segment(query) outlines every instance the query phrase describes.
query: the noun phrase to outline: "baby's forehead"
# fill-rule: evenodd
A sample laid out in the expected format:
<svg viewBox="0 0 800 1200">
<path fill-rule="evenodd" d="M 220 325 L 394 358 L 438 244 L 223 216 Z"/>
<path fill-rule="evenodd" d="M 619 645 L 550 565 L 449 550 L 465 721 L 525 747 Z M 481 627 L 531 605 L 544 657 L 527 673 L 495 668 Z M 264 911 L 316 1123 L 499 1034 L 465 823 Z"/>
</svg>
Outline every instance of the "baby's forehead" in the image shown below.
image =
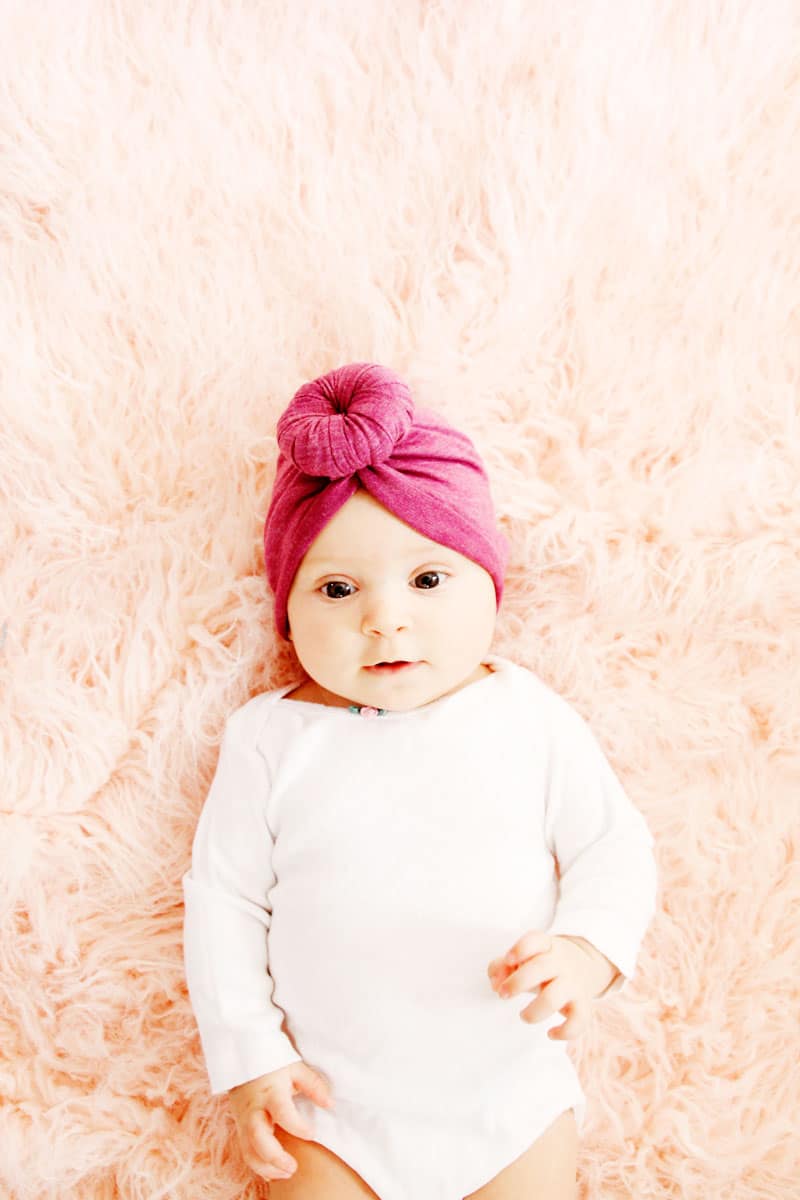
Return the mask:
<svg viewBox="0 0 800 1200">
<path fill-rule="evenodd" d="M 308 569 L 317 570 L 344 565 L 364 568 L 391 563 L 402 565 L 424 558 L 455 559 L 461 557 L 457 552 L 441 544 L 422 537 L 415 543 L 408 543 L 403 546 L 372 547 L 366 554 L 363 547 L 356 541 L 351 546 L 340 545 L 325 552 L 310 550 L 302 563 Z"/>
<path fill-rule="evenodd" d="M 322 530 L 306 552 L 304 566 L 312 569 L 346 563 L 353 566 L 370 566 L 387 562 L 406 563 L 422 557 L 459 557 L 456 552 L 441 544 L 397 516 L 366 493 L 358 492 L 339 510 Z"/>
</svg>

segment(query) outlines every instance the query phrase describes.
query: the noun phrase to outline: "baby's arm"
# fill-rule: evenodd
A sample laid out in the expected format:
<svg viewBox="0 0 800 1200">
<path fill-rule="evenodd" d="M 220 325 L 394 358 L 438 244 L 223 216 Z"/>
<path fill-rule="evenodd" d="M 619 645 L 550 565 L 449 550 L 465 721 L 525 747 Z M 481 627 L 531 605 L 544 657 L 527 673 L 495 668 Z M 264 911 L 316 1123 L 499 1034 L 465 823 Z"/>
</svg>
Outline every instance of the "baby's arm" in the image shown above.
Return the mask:
<svg viewBox="0 0 800 1200">
<path fill-rule="evenodd" d="M 558 710 L 548 789 L 545 829 L 546 840 L 560 867 L 559 898 L 549 933 L 580 939 L 608 962 L 614 973 L 609 984 L 599 995 L 606 996 L 624 989 L 633 975 L 640 946 L 656 909 L 657 867 L 653 851 L 654 840 L 643 817 L 628 798 L 588 725 L 564 700 Z"/>
<path fill-rule="evenodd" d="M 194 836 L 191 870 L 184 875 L 184 959 L 188 989 L 203 1048 L 212 1094 L 218 1094 L 302 1059 L 281 1029 L 284 1013 L 272 1002 L 273 982 L 268 972 L 267 934 L 271 917 L 268 894 L 275 880 L 271 864 L 274 841 L 264 813 L 269 781 L 266 765 L 256 747 L 258 708 L 251 702 L 233 713 L 227 722 L 216 771 Z"/>
</svg>

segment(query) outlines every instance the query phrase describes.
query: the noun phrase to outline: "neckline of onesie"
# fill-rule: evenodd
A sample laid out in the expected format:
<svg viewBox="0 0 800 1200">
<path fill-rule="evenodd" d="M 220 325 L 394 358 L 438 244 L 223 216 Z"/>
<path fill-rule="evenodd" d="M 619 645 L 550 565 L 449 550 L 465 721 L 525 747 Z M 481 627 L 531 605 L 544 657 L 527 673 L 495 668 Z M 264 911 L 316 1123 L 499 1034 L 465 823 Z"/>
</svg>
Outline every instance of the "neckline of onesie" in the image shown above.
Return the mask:
<svg viewBox="0 0 800 1200">
<path fill-rule="evenodd" d="M 404 711 L 384 710 L 377 720 L 378 725 L 390 720 L 410 719 L 419 714 L 428 713 L 480 687 L 496 677 L 504 675 L 511 663 L 500 655 L 487 655 L 482 662 L 491 667 L 490 673 L 455 691 L 439 697 L 423 705 Z M 363 719 L 363 714 L 353 712 L 349 706 L 327 705 L 313 701 L 285 699 L 287 693 L 300 685 L 296 681 L 275 690 L 273 694 L 273 703 L 277 706 L 291 706 L 302 709 L 341 715 L 347 717 L 359 716 Z"/>
</svg>

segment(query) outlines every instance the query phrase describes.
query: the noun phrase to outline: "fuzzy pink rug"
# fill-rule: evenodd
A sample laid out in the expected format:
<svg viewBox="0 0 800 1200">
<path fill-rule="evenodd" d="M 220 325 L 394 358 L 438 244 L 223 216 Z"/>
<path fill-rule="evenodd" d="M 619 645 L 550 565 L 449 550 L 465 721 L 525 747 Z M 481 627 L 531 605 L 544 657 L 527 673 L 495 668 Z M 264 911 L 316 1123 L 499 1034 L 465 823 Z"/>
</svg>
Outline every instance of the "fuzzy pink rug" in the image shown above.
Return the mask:
<svg viewBox="0 0 800 1200">
<path fill-rule="evenodd" d="M 586 716 L 656 838 L 663 894 L 630 991 L 598 1007 L 592 1031 L 569 1046 L 590 1100 L 579 1165 L 582 1198 L 788 1199 L 799 1194 L 800 666 L 800 93 L 797 4 L 745 0 L 733 5 L 651 0 L 565 4 L 381 2 L 30 3 L 5 0 L 0 17 L 0 493 L 0 720 L 3 791 L 1 845 L 0 1194 L 10 1200 L 254 1200 L 268 1189 L 241 1164 L 225 1097 L 211 1101 L 183 975 L 181 878 L 227 713 L 254 693 L 294 678 L 295 664 L 273 635 L 260 538 L 276 454 L 273 423 L 298 384 L 348 360 L 379 360 L 404 374 L 419 398 L 467 429 L 485 456 L 513 556 L 495 649 L 534 669 Z"/>
</svg>

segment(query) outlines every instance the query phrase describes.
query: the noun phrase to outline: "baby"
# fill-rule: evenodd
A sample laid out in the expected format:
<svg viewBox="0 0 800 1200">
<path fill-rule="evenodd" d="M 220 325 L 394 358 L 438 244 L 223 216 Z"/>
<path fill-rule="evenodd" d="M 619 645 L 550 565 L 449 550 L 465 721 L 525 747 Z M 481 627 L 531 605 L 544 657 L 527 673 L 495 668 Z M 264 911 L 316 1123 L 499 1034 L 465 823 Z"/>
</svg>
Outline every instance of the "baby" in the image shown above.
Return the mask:
<svg viewBox="0 0 800 1200">
<path fill-rule="evenodd" d="M 307 678 L 255 696 L 228 717 L 215 776 L 198 823 L 184 887 L 186 976 L 213 1095 L 229 1092 L 245 1162 L 268 1181 L 274 1200 L 464 1200 L 560 1200 L 575 1197 L 577 1144 L 587 1103 L 564 1043 L 587 1029 L 596 999 L 626 987 L 655 908 L 657 881 L 652 838 L 582 717 L 531 671 L 491 652 L 509 546 L 497 528 L 485 470 L 470 440 L 432 412 L 417 410 L 405 382 L 382 366 L 355 362 L 301 387 L 278 422 L 279 462 L 263 540 L 277 633 L 290 641 Z"/>
</svg>

